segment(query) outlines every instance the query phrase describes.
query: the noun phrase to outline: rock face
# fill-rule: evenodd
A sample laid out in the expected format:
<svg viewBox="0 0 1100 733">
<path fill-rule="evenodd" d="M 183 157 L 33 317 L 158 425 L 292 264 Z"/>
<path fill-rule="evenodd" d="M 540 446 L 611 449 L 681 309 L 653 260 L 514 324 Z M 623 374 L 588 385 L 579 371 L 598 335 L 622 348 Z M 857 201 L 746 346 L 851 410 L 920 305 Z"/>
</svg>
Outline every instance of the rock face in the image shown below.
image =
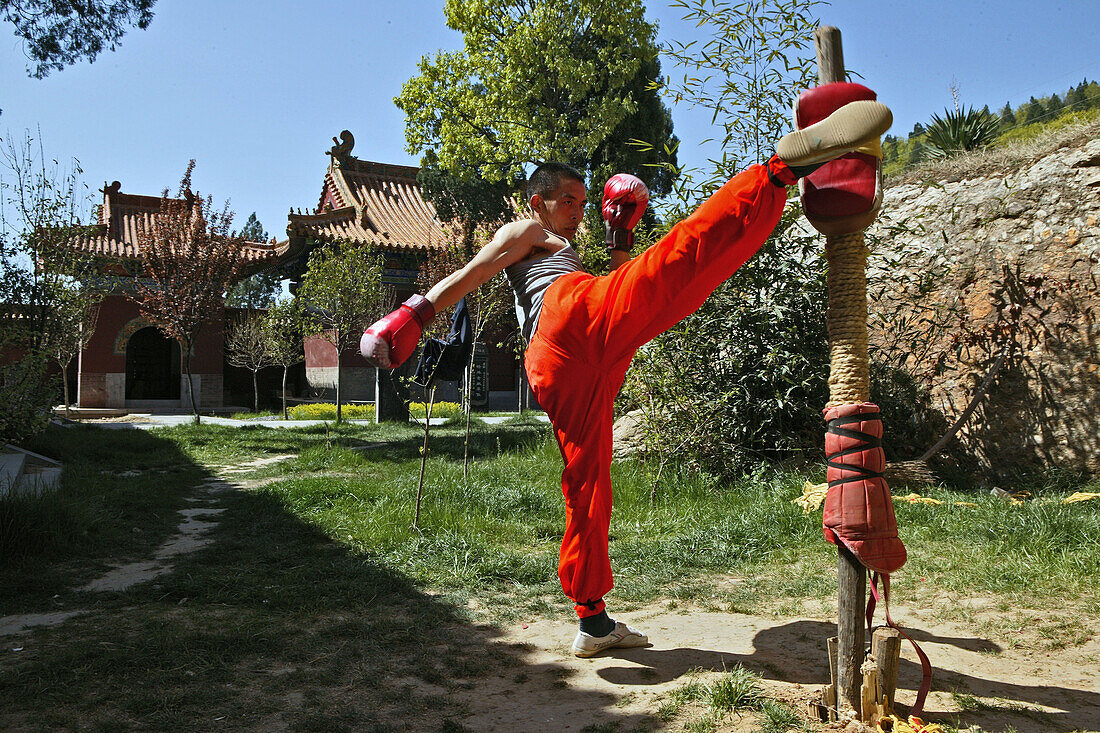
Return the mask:
<svg viewBox="0 0 1100 733">
<path fill-rule="evenodd" d="M 980 173 L 969 177 L 933 169 L 923 171 L 924 180 L 887 185 L 881 215 L 866 235 L 872 252 L 868 269 L 873 349 L 922 376 L 949 421 L 960 414 L 1000 354 L 1008 352 L 987 396 L 959 436 L 966 450 L 993 479 L 1028 468 L 1057 467 L 1096 472 L 1100 464 L 1100 256 L 1100 125 L 1093 123 L 1060 149 L 991 162 L 988 158 L 974 163 Z"/>
<path fill-rule="evenodd" d="M 617 459 L 645 453 L 644 419 L 642 410 L 633 410 L 618 418 L 613 424 L 613 457 Z"/>
</svg>

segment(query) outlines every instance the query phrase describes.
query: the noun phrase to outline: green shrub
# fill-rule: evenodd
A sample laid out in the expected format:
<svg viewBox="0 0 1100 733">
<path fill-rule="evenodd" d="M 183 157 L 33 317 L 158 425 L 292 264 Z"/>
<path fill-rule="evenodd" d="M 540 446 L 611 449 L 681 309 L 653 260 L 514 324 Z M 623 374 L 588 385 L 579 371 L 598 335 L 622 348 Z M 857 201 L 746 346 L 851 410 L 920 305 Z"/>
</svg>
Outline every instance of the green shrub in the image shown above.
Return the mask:
<svg viewBox="0 0 1100 733">
<path fill-rule="evenodd" d="M 790 228 L 801 213 L 799 207 L 790 207 L 765 246 L 693 314 L 640 350 L 625 383 L 621 408 L 641 408 L 648 446 L 662 456 L 682 455 L 721 475 L 739 474 L 762 459 L 782 458 L 805 451 L 821 453 L 823 422 L 821 409 L 827 401 L 828 352 L 826 326 L 826 272 L 816 236 L 795 235 Z"/>
<path fill-rule="evenodd" d="M 289 408 L 288 412 L 291 419 L 300 420 L 336 420 L 336 407 L 334 403 L 311 403 L 298 405 Z M 369 420 L 375 418 L 375 407 L 371 404 L 346 404 L 341 407 L 343 419 L 362 420 Z M 432 408 L 432 418 L 453 418 L 462 414 L 462 408 L 458 403 L 448 402 L 435 402 Z M 426 413 L 426 403 L 418 402 L 409 403 L 410 416 L 416 418 L 424 418 Z"/>
<path fill-rule="evenodd" d="M 32 436 L 45 430 L 51 417 L 51 408 L 57 402 L 60 379 L 48 375 L 47 368 L 48 363 L 45 354 L 34 350 L 29 350 L 21 358 L 0 366 L 0 448 L 5 443 L 20 444 Z M 0 339 L 0 354 L 5 345 Z"/>
<path fill-rule="evenodd" d="M 432 408 L 432 418 L 453 418 L 463 414 L 462 409 L 460 404 L 451 402 L 435 402 Z M 426 415 L 426 403 L 418 402 L 411 402 L 409 405 L 410 416 L 423 419 Z"/>
<path fill-rule="evenodd" d="M 708 299 L 699 310 L 640 350 L 627 377 L 619 405 L 620 411 L 641 409 L 647 448 L 662 459 L 676 456 L 724 477 L 740 475 L 763 461 L 822 458 L 825 425 L 822 410 L 828 400 L 829 353 L 826 321 L 828 298 L 825 260 L 820 254 L 820 237 L 794 233 L 791 227 L 802 212 L 791 206 L 764 247 Z M 890 458 L 912 458 L 933 443 L 941 424 L 920 386 L 904 371 L 875 367 L 872 371 L 872 399 L 881 406 L 887 427 L 883 445 Z"/>
<path fill-rule="evenodd" d="M 953 110 L 946 110 L 943 118 L 935 113 L 927 129 L 926 156 L 932 159 L 945 158 L 966 151 L 978 150 L 991 144 L 997 137 L 999 126 L 999 120 L 985 110 L 976 110 L 971 107 Z"/>
<path fill-rule="evenodd" d="M 1074 125 L 1082 125 L 1100 119 L 1100 108 L 1093 108 L 1068 113 L 1048 122 L 1036 123 L 1010 129 L 999 135 L 994 145 L 1000 146 L 1031 141 L 1047 133 L 1056 131 Z"/>
<path fill-rule="evenodd" d="M 311 403 L 292 406 L 287 410 L 291 419 L 302 420 L 336 420 L 336 405 L 332 403 Z M 373 419 L 375 415 L 375 405 L 344 404 L 341 410 L 343 419 Z"/>
</svg>

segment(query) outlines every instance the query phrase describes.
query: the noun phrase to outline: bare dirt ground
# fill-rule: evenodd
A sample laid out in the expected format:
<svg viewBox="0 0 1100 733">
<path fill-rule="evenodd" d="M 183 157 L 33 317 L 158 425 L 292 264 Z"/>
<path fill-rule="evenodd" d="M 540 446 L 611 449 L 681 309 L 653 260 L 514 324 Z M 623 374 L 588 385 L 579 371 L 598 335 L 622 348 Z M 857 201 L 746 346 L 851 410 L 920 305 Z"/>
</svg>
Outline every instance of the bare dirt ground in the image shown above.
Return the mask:
<svg viewBox="0 0 1100 733">
<path fill-rule="evenodd" d="M 708 713 L 697 702 L 669 711 L 677 689 L 694 681 L 707 682 L 739 664 L 759 675 L 769 696 L 786 701 L 806 716 L 808 703 L 828 680 L 825 640 L 836 632 L 829 610 L 816 601 L 801 604 L 796 615 L 754 616 L 658 602 L 616 616 L 649 634 L 650 648 L 611 651 L 593 659 L 577 659 L 568 651 L 576 626 L 567 620 L 534 618 L 500 627 L 474 626 L 455 630 L 467 654 L 489 654 L 495 663 L 470 679 L 441 681 L 439 686 L 412 677 L 366 688 L 356 685 L 356 706 L 370 711 L 388 708 L 403 685 L 410 693 L 438 700 L 437 716 L 429 713 L 430 720 L 395 721 L 401 730 L 439 730 L 444 717 L 469 731 L 587 731 L 591 733 L 679 730 Z M 893 615 L 927 651 L 934 668 L 933 691 L 925 707 L 925 720 L 941 720 L 961 730 L 1026 733 L 1100 732 L 1100 616 L 1094 602 L 1076 610 L 1053 598 L 1047 610 L 1007 608 L 1000 599 L 941 595 L 922 598 L 919 606 L 894 606 Z M 223 492 L 264 482 L 233 481 L 231 473 L 286 458 L 268 456 L 200 484 L 189 508 L 181 510 L 178 531 L 146 561 L 120 565 L 82 590 L 118 590 L 171 572 L 174 560 L 207 544 L 209 531 L 217 524 Z M 37 626 L 58 626 L 84 611 L 0 618 L 0 636 L 19 647 L 21 634 Z M 921 669 L 910 646 L 903 645 L 898 697 L 902 712 L 912 703 Z M 759 719 L 750 714 L 727 714 L 710 731 L 760 731 Z M 473 608 L 474 615 L 493 621 L 487 609 Z"/>
<path fill-rule="evenodd" d="M 530 731 L 581 730 L 588 726 L 606 726 L 606 730 L 681 730 L 690 711 L 663 722 L 655 714 L 677 687 L 739 664 L 759 674 L 769 695 L 789 702 L 802 712 L 828 678 L 824 640 L 835 633 L 835 623 L 827 618 L 771 618 L 689 609 L 670 610 L 657 606 L 636 610 L 621 617 L 649 634 L 653 647 L 616 651 L 591 659 L 576 659 L 567 652 L 575 627 L 563 621 L 538 620 L 505 628 L 502 643 L 518 646 L 528 673 L 517 679 L 506 670 L 457 695 L 470 715 L 460 721 L 471 730 Z M 909 630 L 931 657 L 935 682 L 925 710 L 925 719 L 942 719 L 960 728 L 976 726 L 983 731 L 1100 731 L 1100 636 L 1065 649 L 1037 651 L 1044 644 L 1033 631 L 1039 624 L 1019 630 L 1015 639 L 997 639 L 975 632 L 972 624 L 924 622 Z M 902 649 L 898 700 L 904 710 L 912 703 L 920 680 L 920 665 L 908 644 Z M 759 730 L 751 716 L 729 715 L 718 724 L 718 731 Z M 918 619 L 916 609 L 894 608 L 897 619 Z"/>
</svg>

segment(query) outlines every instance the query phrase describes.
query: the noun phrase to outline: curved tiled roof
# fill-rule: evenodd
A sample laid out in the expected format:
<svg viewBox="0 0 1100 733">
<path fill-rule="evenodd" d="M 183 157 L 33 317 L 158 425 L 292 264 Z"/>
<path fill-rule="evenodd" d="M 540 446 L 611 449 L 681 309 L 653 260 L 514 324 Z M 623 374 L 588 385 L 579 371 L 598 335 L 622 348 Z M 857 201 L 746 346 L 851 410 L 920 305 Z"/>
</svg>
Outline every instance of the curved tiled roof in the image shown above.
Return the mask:
<svg viewBox="0 0 1100 733">
<path fill-rule="evenodd" d="M 392 250 L 428 250 L 451 240 L 450 227 L 440 222 L 432 205 L 424 199 L 416 179 L 418 169 L 414 167 L 363 161 L 346 154 L 334 157 L 325 175 L 325 181 L 316 211 L 312 213 L 291 212 L 288 219 L 287 235 L 305 237 L 324 242 L 344 241 L 372 245 Z M 336 202 L 337 207 L 324 210 L 326 202 Z"/>
<path fill-rule="evenodd" d="M 133 194 L 125 194 L 120 191 L 120 183 L 116 181 L 103 189 L 104 200 L 99 213 L 99 223 L 83 228 L 82 233 L 69 242 L 71 247 L 97 258 L 120 259 L 135 259 L 139 256 L 138 247 L 138 233 L 140 229 L 150 226 L 153 218 L 160 210 L 161 197 Z M 251 262 L 258 262 L 273 256 L 276 252 L 276 245 L 272 243 L 246 242 L 244 248 L 245 259 Z"/>
</svg>

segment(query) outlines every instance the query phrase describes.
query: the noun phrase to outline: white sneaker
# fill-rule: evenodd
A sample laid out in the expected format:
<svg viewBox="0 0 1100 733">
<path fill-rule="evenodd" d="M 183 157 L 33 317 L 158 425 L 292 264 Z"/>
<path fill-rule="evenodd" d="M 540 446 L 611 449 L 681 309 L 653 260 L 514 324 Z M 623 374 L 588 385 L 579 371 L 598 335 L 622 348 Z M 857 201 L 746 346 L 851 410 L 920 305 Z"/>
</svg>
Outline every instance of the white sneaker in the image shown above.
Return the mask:
<svg viewBox="0 0 1100 733">
<path fill-rule="evenodd" d="M 598 637 L 579 631 L 572 647 L 575 656 L 583 658 L 591 657 L 604 650 L 612 648 L 628 648 L 649 646 L 648 636 L 622 622 L 616 622 L 614 629 L 607 635 Z"/>
<path fill-rule="evenodd" d="M 827 162 L 875 141 L 891 127 L 892 114 L 888 107 L 876 101 L 862 100 L 849 103 L 839 108 L 820 121 L 803 129 L 794 131 L 781 138 L 776 145 L 776 155 L 790 166 L 804 166 Z"/>
</svg>

